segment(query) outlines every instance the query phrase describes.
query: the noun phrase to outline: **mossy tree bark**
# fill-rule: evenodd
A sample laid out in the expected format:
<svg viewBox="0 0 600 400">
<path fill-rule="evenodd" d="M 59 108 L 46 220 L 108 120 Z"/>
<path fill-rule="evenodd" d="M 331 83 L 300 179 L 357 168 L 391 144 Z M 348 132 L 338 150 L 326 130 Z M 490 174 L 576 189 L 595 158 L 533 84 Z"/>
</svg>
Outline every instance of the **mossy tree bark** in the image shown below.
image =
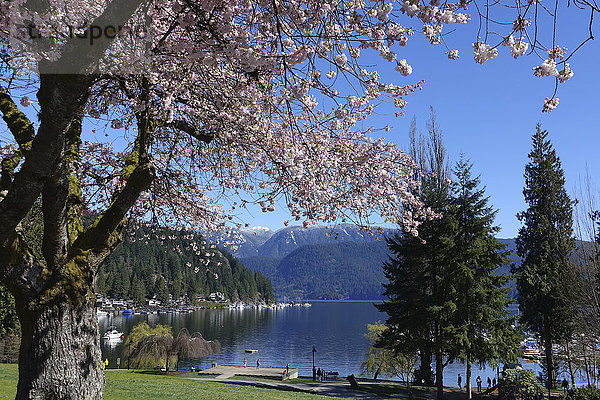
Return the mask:
<svg viewBox="0 0 600 400">
<path fill-rule="evenodd" d="M 22 338 L 19 362 L 19 380 L 16 399 L 54 400 L 79 399 L 103 399 L 104 380 L 99 343 L 98 324 L 95 307 L 95 298 L 90 298 L 86 301 L 77 303 L 67 302 L 55 302 L 30 311 L 27 307 L 19 307 L 19 316 L 22 326 Z"/>
</svg>

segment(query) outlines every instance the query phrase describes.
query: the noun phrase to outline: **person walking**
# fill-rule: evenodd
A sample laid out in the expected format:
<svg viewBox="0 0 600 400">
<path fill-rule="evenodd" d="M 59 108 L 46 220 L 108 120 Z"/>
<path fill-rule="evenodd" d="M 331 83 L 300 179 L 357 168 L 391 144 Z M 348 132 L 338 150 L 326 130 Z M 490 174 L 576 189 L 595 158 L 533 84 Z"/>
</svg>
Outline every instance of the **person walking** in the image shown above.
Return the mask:
<svg viewBox="0 0 600 400">
<path fill-rule="evenodd" d="M 480 376 L 478 376 L 476 380 L 478 393 L 481 393 L 482 385 L 482 380 Z"/>
<path fill-rule="evenodd" d="M 243 361 L 243 365 L 245 369 L 247 365 L 247 360 L 245 356 L 244 358 Z"/>
<path fill-rule="evenodd" d="M 568 388 L 568 380 L 567 382 L 566 378 L 563 378 L 562 384 L 563 392 L 567 392 L 566 391 Z"/>
<path fill-rule="evenodd" d="M 257 369 L 261 368 L 260 367 L 260 359 L 257 359 L 256 366 Z"/>
<path fill-rule="evenodd" d="M 488 376 L 487 378 L 488 390 L 491 389 L 491 384 L 492 382 L 490 377 Z"/>
<path fill-rule="evenodd" d="M 459 389 L 462 388 L 462 378 L 459 372 L 457 380 L 458 382 L 458 387 Z"/>
</svg>

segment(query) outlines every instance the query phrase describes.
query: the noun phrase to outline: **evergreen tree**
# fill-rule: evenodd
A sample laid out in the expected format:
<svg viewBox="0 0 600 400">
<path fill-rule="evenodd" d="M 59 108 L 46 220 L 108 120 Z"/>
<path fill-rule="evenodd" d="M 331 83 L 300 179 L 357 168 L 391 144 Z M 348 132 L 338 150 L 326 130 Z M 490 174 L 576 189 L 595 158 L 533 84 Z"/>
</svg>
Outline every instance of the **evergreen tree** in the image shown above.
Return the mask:
<svg viewBox="0 0 600 400">
<path fill-rule="evenodd" d="M 509 263 L 508 252 L 505 245 L 499 242 L 494 236 L 500 229 L 493 224 L 496 213 L 488 204 L 489 198 L 485 196 L 485 188 L 479 188 L 480 178 L 471 176 L 472 164 L 461 157 L 453 171 L 455 177 L 452 187 L 453 200 L 450 213 L 456 224 L 456 234 L 452 251 L 452 262 L 457 273 L 457 321 L 459 345 L 459 356 L 466 364 L 467 397 L 472 399 L 471 388 L 471 366 L 474 361 L 481 363 L 503 359 L 517 358 L 514 352 L 520 342 L 520 336 L 517 330 L 513 328 L 514 318 L 510 318 L 508 308 L 509 302 L 507 285 L 510 276 L 495 273 L 498 268 Z"/>
<path fill-rule="evenodd" d="M 165 280 L 162 276 L 158 276 L 156 280 L 156 287 L 155 291 L 157 299 L 161 301 L 163 305 L 164 304 L 167 304 L 169 300 L 169 294 L 168 290 L 166 286 Z"/>
<path fill-rule="evenodd" d="M 132 280 L 131 289 L 131 293 L 130 298 L 134 301 L 139 305 L 145 305 L 146 292 L 145 288 L 142 282 L 137 275 L 134 275 Z"/>
<path fill-rule="evenodd" d="M 556 368 L 551 347 L 557 342 L 570 339 L 573 331 L 576 312 L 573 298 L 579 277 L 569 258 L 575 246 L 572 224 L 572 203 L 564 187 L 565 180 L 560 161 L 548 138 L 548 131 L 542 131 L 538 125 L 532 140 L 532 149 L 529 155 L 530 162 L 525 167 L 525 187 L 523 192 L 528 208 L 516 216 L 523 224 L 516 239 L 517 252 L 523 263 L 513 271 L 517 274 L 518 299 L 522 322 L 540 337 L 543 344 L 547 371 L 547 388 L 555 388 Z"/>
<path fill-rule="evenodd" d="M 443 397 L 443 369 L 453 356 L 451 352 L 452 319 L 456 306 L 451 296 L 453 291 L 448 282 L 449 274 L 447 269 L 452 239 L 451 229 L 448 225 L 448 219 L 443 218 L 424 222 L 419 228 L 419 238 L 405 232 L 387 240 L 392 255 L 389 261 L 384 264 L 384 271 L 389 283 L 385 284 L 385 295 L 389 300 L 376 307 L 389 315 L 386 324 L 389 329 L 384 332 L 379 346 L 392 348 L 409 355 L 415 351 L 419 352 L 420 366 L 415 372 L 415 379 L 418 383 L 433 384 L 433 376 L 431 367 L 432 357 L 436 358 L 436 384 L 438 388 L 438 399 Z M 447 194 L 437 193 L 438 201 L 448 203 Z M 426 205 L 441 205 L 426 197 Z"/>
<path fill-rule="evenodd" d="M 426 221 L 419 226 L 418 237 L 409 232 L 403 232 L 388 240 L 388 246 L 392 254 L 389 261 L 384 264 L 384 271 L 389 283 L 384 285 L 385 290 L 384 294 L 389 300 L 378 306 L 379 310 L 388 313 L 387 328 L 378 345 L 409 353 L 419 351 L 420 365 L 415 374 L 415 380 L 432 386 L 433 378 L 431 368 L 432 355 L 436 360 L 436 384 L 438 391 L 438 399 L 443 398 L 443 369 L 456 355 L 453 336 L 456 330 L 453 326 L 452 317 L 457 307 L 452 296 L 455 291 L 450 280 L 452 276 L 448 269 L 454 229 L 451 219 L 445 217 Z M 448 182 L 448 164 L 440 130 L 437 126 L 434 112 L 431 108 L 431 118 L 428 124 L 429 137 L 425 139 L 420 135 L 416 136 L 416 123 L 411 124 L 409 153 L 418 165 L 417 172 L 422 174 L 421 190 L 418 194 L 426 206 L 445 215 L 449 211 L 450 197 Z"/>
</svg>

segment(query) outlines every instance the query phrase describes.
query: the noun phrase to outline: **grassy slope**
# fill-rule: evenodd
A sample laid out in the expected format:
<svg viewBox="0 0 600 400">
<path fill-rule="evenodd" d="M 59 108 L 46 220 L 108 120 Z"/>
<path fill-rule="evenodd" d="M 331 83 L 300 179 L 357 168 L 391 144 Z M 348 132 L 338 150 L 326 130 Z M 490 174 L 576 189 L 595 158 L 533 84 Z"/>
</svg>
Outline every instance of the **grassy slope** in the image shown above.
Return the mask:
<svg viewBox="0 0 600 400">
<path fill-rule="evenodd" d="M 315 400 L 325 399 L 329 397 L 293 392 L 283 391 L 209 382 L 194 381 L 181 376 L 165 376 L 136 373 L 123 371 L 106 371 L 106 381 L 105 400 L 162 400 L 166 399 L 173 400 L 225 400 L 234 399 L 257 400 Z M 16 392 L 16 385 L 18 376 L 16 364 L 0 364 L 0 400 L 14 400 Z"/>
</svg>

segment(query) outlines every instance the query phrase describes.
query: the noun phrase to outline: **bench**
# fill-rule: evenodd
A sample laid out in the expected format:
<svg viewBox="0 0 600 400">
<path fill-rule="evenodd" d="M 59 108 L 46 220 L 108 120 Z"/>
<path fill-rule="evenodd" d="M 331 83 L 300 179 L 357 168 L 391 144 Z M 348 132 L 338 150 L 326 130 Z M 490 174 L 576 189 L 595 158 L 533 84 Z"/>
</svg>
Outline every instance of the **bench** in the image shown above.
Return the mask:
<svg viewBox="0 0 600 400">
<path fill-rule="evenodd" d="M 346 378 L 349 382 L 352 389 L 357 389 L 358 391 L 359 387 L 358 383 L 356 380 L 354 374 L 350 375 Z"/>
<path fill-rule="evenodd" d="M 338 378 L 339 374 L 337 371 L 330 371 L 326 373 L 326 377 L 335 380 Z"/>
</svg>

